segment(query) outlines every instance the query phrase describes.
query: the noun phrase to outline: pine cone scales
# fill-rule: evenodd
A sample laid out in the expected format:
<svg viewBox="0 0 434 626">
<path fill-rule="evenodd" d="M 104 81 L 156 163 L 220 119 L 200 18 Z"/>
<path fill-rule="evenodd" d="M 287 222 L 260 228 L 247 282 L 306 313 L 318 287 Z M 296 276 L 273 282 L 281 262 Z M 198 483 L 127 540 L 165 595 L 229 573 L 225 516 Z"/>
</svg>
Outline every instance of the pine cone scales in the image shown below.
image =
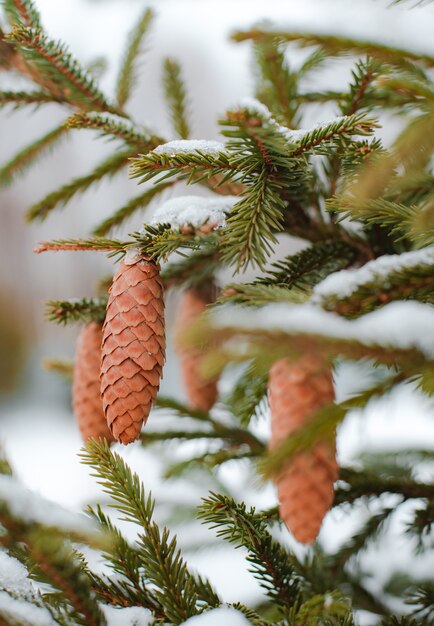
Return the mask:
<svg viewBox="0 0 434 626">
<path fill-rule="evenodd" d="M 217 397 L 217 385 L 216 380 L 205 380 L 200 374 L 201 361 L 203 354 L 196 348 L 185 348 L 182 344 L 182 338 L 185 331 L 188 327 L 193 326 L 203 313 L 208 305 L 212 300 L 205 295 L 206 294 L 194 289 L 190 289 L 184 293 L 179 307 L 175 335 L 175 346 L 180 358 L 181 364 L 181 369 L 183 381 L 191 407 L 205 411 L 209 410 L 215 402 Z"/>
<path fill-rule="evenodd" d="M 110 442 L 114 440 L 106 422 L 100 392 L 100 362 L 102 331 L 102 326 L 96 322 L 91 322 L 82 329 L 77 339 L 72 391 L 72 399 L 73 409 L 83 440 L 86 441 L 90 438 L 105 438 Z"/>
<path fill-rule="evenodd" d="M 312 543 L 318 535 L 324 517 L 332 505 L 334 494 L 334 484 L 338 476 L 338 468 L 335 455 L 335 445 L 329 442 L 318 442 L 310 450 L 296 454 L 283 468 L 276 479 L 280 508 L 281 518 L 295 538 L 302 543 Z M 278 360 L 270 369 L 269 388 L 269 398 L 272 422 L 272 435 L 270 443 L 270 449 L 274 448 L 283 440 L 307 423 L 314 412 L 333 401 L 334 395 L 331 372 L 317 359 L 307 355 L 292 363 L 285 359 Z"/>
<path fill-rule="evenodd" d="M 138 438 L 142 425 L 147 419 L 158 392 L 165 356 L 165 334 L 163 289 L 159 276 L 159 269 L 155 263 L 142 257 L 126 260 L 121 263 L 111 286 L 103 332 L 101 370 L 101 391 L 106 419 L 115 439 L 125 444 L 130 443 Z"/>
</svg>

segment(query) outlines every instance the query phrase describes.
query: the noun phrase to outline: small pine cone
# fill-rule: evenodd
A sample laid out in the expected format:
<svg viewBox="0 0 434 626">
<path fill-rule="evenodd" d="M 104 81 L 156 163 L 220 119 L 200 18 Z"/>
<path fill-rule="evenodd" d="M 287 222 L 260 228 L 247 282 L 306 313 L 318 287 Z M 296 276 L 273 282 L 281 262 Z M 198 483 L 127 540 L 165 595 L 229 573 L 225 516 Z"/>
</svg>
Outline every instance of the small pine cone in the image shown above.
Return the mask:
<svg viewBox="0 0 434 626">
<path fill-rule="evenodd" d="M 217 384 L 216 380 L 205 380 L 202 376 L 200 370 L 203 353 L 196 348 L 187 348 L 182 345 L 182 339 L 186 329 L 194 325 L 195 323 L 205 311 L 206 307 L 213 299 L 203 290 L 190 289 L 183 294 L 178 311 L 175 333 L 175 346 L 181 362 L 181 371 L 184 384 L 191 407 L 205 411 L 209 410 L 215 402 L 217 397 Z"/>
<path fill-rule="evenodd" d="M 142 425 L 146 422 L 158 391 L 165 357 L 165 334 L 163 288 L 159 276 L 159 268 L 154 262 L 142 257 L 137 257 L 122 261 L 111 286 L 103 332 L 101 369 L 101 391 L 106 419 L 115 439 L 126 445 L 138 439 Z"/>
<path fill-rule="evenodd" d="M 77 339 L 75 362 L 73 375 L 72 398 L 73 409 L 83 440 L 86 441 L 90 438 L 104 438 L 110 442 L 115 441 L 107 425 L 104 413 L 100 392 L 100 382 L 99 377 L 102 334 L 102 326 L 96 322 L 92 322 L 83 327 Z"/>
<path fill-rule="evenodd" d="M 317 442 L 311 449 L 296 454 L 282 469 L 275 481 L 277 486 L 280 508 L 280 516 L 294 537 L 301 543 L 312 543 L 318 535 L 323 519 L 330 508 L 334 497 L 334 483 L 338 477 L 338 468 L 336 460 L 334 442 Z M 269 400 L 271 411 L 272 433 L 270 444 L 271 450 L 294 432 L 306 425 L 315 412 L 333 401 L 334 393 L 331 373 L 318 358 L 307 355 L 292 363 L 285 358 L 274 363 L 270 371 L 269 384 Z"/>
</svg>

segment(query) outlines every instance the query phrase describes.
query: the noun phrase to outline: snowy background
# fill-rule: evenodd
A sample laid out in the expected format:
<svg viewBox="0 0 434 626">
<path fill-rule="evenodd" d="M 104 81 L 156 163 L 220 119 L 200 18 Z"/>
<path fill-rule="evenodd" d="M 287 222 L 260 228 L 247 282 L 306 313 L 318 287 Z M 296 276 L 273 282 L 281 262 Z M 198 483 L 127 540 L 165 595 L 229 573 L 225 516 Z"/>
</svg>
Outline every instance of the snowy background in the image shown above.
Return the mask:
<svg viewBox="0 0 434 626">
<path fill-rule="evenodd" d="M 96 281 L 107 274 L 113 264 L 100 254 L 32 255 L 32 250 L 39 240 L 82 235 L 136 193 L 136 183 L 123 175 L 87 193 L 53 215 L 44 224 L 26 225 L 23 218 L 27 206 L 75 176 L 81 175 L 101 160 L 110 148 L 84 131 L 72 133 L 64 143 L 0 196 L 0 312 L 23 324 L 28 346 L 26 362 L 18 391 L 0 397 L 0 439 L 22 482 L 39 493 L 77 511 L 99 492 L 76 457 L 81 444 L 69 407 L 69 386 L 41 368 L 42 357 L 71 357 L 76 330 L 59 328 L 43 320 L 43 301 L 93 294 Z M 100 81 L 103 89 L 111 95 L 125 38 L 144 6 L 155 5 L 158 15 L 147 43 L 148 51 L 143 59 L 141 80 L 128 108 L 136 119 L 158 129 L 166 138 L 171 136 L 161 90 L 161 64 L 166 55 L 180 60 L 190 95 L 193 138 L 219 139 L 216 120 L 228 107 L 253 94 L 252 63 L 249 44 L 232 44 L 228 38 L 230 32 L 266 18 L 282 28 L 344 33 L 349 36 L 372 39 L 434 54 L 432 35 L 434 5 L 411 9 L 412 2 L 392 7 L 381 1 L 270 0 L 266 3 L 254 0 L 162 0 L 145 3 L 141 0 L 35 0 L 49 34 L 66 41 L 82 62 L 87 63 L 102 55 L 107 61 L 107 70 Z M 168 482 L 161 479 L 164 455 L 144 451 L 134 444 L 121 452 L 141 475 L 160 503 L 158 516 L 172 521 L 184 546 L 190 546 L 189 562 L 211 577 L 226 601 L 256 602 L 260 593 L 256 582 L 246 571 L 241 553 L 213 542 L 213 533 L 197 525 L 193 530 L 182 525 L 182 508 L 196 505 L 205 494 L 202 479 Z M 339 451 L 342 461 L 350 460 L 359 450 L 423 446 L 434 433 L 431 403 L 404 387 L 388 399 L 372 404 L 365 416 L 354 414 L 347 420 L 339 435 Z M 1 138 L 0 161 L 5 162 L 18 150 L 62 121 L 65 115 L 59 107 L 51 105 L 32 114 L 26 110 L 16 113 L 0 112 Z M 273 488 L 251 483 L 247 465 L 229 463 L 220 471 L 213 486 L 260 506 L 271 506 L 275 502 Z M 385 554 L 366 552 L 366 565 L 377 570 L 371 588 L 376 589 L 394 568 L 408 570 L 411 548 L 399 538 L 405 519 L 395 519 L 384 545 Z M 327 519 L 322 535 L 325 544 L 334 547 L 365 518 L 366 512 L 359 506 L 356 518 L 348 519 L 343 513 Z M 348 80 L 350 64 L 339 61 L 317 76 L 316 88 L 327 85 L 337 89 Z M 183 399 L 176 360 L 170 349 L 161 392 Z M 337 372 L 337 392 L 342 396 L 363 383 L 363 374 L 348 367 Z M 334 116 L 335 111 L 313 106 L 305 125 Z M 20 81 L 0 75 L 0 88 L 20 88 Z M 400 125 L 396 120 L 387 120 L 386 139 L 393 137 Z M 412 565 L 423 576 L 429 574 L 429 564 L 422 558 Z M 258 433 L 265 438 L 268 430 L 266 415 L 257 425 Z M 191 448 L 169 449 L 164 454 L 189 455 Z M 168 297 L 169 326 L 173 316 L 175 297 Z M 139 216 L 122 231 L 129 232 L 142 224 Z M 301 242 L 284 240 L 283 247 L 299 248 Z M 291 57 L 297 65 L 305 53 L 292 52 Z M 212 545 L 196 550 L 198 542 Z"/>
</svg>

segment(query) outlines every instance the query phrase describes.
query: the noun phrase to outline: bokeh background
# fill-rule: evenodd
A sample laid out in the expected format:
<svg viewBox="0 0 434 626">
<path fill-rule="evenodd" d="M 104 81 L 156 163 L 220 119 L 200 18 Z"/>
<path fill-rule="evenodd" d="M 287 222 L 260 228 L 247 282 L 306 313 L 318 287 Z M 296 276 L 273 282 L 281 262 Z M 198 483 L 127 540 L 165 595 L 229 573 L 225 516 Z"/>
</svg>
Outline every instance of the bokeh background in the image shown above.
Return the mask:
<svg viewBox="0 0 434 626">
<path fill-rule="evenodd" d="M 108 183 L 101 184 L 54 213 L 45 223 L 25 224 L 25 210 L 33 203 L 72 178 L 84 174 L 107 155 L 109 147 L 90 131 L 76 131 L 0 195 L 0 440 L 17 473 L 27 485 L 42 494 L 72 508 L 81 508 L 86 499 L 96 497 L 97 490 L 76 458 L 81 442 L 71 414 L 68 384 L 41 367 L 43 357 L 72 358 L 76 328 L 59 328 L 44 319 L 44 300 L 93 295 L 97 281 L 113 271 L 113 262 L 96 253 L 66 253 L 35 256 L 32 251 L 39 240 L 81 236 L 136 193 L 136 181 L 130 181 L 125 170 Z M 168 0 L 35 0 L 49 34 L 65 41 L 85 66 L 102 58 L 106 67 L 99 80 L 103 91 L 112 95 L 126 36 L 145 6 L 153 6 L 157 14 L 143 57 L 140 79 L 128 109 L 135 119 L 172 137 L 161 85 L 162 59 L 173 56 L 181 63 L 189 95 L 193 138 L 218 139 L 217 119 L 229 106 L 254 93 L 253 59 L 249 45 L 230 43 L 229 33 L 266 19 L 284 29 L 343 34 L 434 54 L 434 5 L 416 6 L 411 1 L 395 5 L 382 1 L 316 0 Z M 154 491 L 161 506 L 158 514 L 173 521 L 190 551 L 190 561 L 212 578 L 227 600 L 254 601 L 259 593 L 256 583 L 246 571 L 241 555 L 221 546 L 196 551 L 197 543 L 212 541 L 212 534 L 196 527 L 194 536 L 180 525 L 183 508 L 197 503 L 204 492 L 200 480 L 169 483 L 160 478 L 165 452 L 145 453 L 135 444 L 122 452 Z M 434 435 L 431 403 L 405 387 L 390 398 L 373 404 L 365 415 L 353 414 L 339 433 L 339 452 L 342 459 L 352 458 L 359 450 L 418 446 Z M 54 104 L 34 111 L 0 111 L 0 163 L 6 162 L 20 149 L 64 120 L 66 112 Z M 229 464 L 213 479 L 220 487 L 262 506 L 274 504 L 273 488 L 251 483 L 247 466 Z M 375 588 L 395 566 L 404 570 L 409 566 L 409 545 L 396 545 L 401 520 L 396 520 L 384 549 L 386 555 L 372 582 Z M 350 74 L 351 60 L 338 60 L 315 75 L 315 88 L 345 86 Z M 328 519 L 323 534 L 324 543 L 335 546 L 364 517 L 361 509 L 358 519 Z M 176 358 L 170 349 L 161 392 L 183 398 Z M 337 373 L 337 391 L 341 396 L 363 384 L 363 372 L 346 367 Z M 333 117 L 334 110 L 312 105 L 302 125 Z M 399 118 L 385 118 L 381 134 L 387 144 L 401 128 Z M 23 79 L 1 73 L 0 89 L 19 89 Z M 136 231 L 155 207 L 151 206 L 146 216 L 138 215 L 117 234 Z M 169 328 L 176 312 L 176 296 L 170 295 L 167 302 Z M 307 53 L 288 48 L 290 62 L 297 65 Z M 279 250 L 296 249 L 303 243 L 285 237 Z M 266 437 L 268 427 L 266 415 L 256 428 Z M 367 567 L 373 566 L 380 555 L 366 553 Z M 430 569 L 422 558 L 416 565 L 423 576 Z M 181 186 L 170 194 L 186 194 Z"/>
</svg>

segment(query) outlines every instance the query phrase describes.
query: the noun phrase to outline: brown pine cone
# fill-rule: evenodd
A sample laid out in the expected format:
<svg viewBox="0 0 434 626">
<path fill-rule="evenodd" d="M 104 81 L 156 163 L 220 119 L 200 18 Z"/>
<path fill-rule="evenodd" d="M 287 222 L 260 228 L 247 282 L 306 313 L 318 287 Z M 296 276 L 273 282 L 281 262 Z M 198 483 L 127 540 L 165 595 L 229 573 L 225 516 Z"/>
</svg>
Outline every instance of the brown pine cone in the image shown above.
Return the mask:
<svg viewBox="0 0 434 626">
<path fill-rule="evenodd" d="M 158 392 L 165 356 L 165 334 L 163 288 L 159 276 L 159 267 L 153 262 L 141 256 L 122 261 L 111 286 L 103 332 L 101 368 L 101 391 L 106 419 L 115 439 L 125 444 L 131 443 L 139 437 L 142 425 L 147 419 Z"/>
<path fill-rule="evenodd" d="M 284 466 L 275 480 L 277 486 L 281 517 L 292 534 L 300 543 L 312 543 L 318 535 L 323 519 L 330 508 L 334 497 L 334 484 L 338 476 L 334 442 L 325 441 L 316 443 L 311 449 L 298 453 Z M 293 433 L 306 425 L 315 412 L 333 401 L 334 393 L 331 373 L 320 360 L 307 354 L 292 364 L 285 358 L 274 363 L 270 371 L 269 384 L 269 400 L 271 411 L 272 435 L 270 443 L 271 450 Z"/>
<path fill-rule="evenodd" d="M 183 294 L 178 311 L 175 333 L 175 347 L 180 359 L 182 376 L 189 402 L 192 408 L 208 411 L 216 401 L 217 395 L 217 381 L 204 379 L 200 370 L 203 354 L 199 349 L 182 346 L 182 341 L 185 331 L 195 323 L 205 311 L 206 307 L 212 300 L 211 294 L 203 290 L 190 289 Z"/>
<path fill-rule="evenodd" d="M 115 441 L 107 425 L 104 413 L 100 392 L 100 382 L 99 377 L 102 334 L 102 325 L 96 322 L 92 322 L 83 327 L 77 339 L 72 391 L 72 399 L 73 409 L 83 440 L 86 441 L 90 438 L 104 438 L 110 442 Z"/>
</svg>

